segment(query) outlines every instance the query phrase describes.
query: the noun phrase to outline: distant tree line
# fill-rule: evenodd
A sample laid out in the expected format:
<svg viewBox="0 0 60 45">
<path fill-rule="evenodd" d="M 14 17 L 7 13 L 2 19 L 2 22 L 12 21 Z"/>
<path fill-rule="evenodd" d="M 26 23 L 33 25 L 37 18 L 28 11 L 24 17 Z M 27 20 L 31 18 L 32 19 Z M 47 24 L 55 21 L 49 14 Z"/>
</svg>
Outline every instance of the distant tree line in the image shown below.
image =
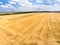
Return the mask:
<svg viewBox="0 0 60 45">
<path fill-rule="evenodd" d="M 4 12 L 0 13 L 0 15 L 9 15 L 16 14 L 20 14 L 31 13 L 60 13 L 60 11 L 29 11 L 25 12 Z"/>
</svg>

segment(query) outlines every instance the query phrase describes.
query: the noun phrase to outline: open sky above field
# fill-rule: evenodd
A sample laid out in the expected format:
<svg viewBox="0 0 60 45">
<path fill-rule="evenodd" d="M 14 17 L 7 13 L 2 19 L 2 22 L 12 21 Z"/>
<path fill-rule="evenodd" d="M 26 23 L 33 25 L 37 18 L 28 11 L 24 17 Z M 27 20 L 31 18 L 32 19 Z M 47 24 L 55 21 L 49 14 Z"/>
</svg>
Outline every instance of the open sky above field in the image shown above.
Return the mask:
<svg viewBox="0 0 60 45">
<path fill-rule="evenodd" d="M 60 11 L 60 0 L 0 0 L 0 12 L 9 12 L 14 11 L 12 12 L 19 11 Z"/>
</svg>

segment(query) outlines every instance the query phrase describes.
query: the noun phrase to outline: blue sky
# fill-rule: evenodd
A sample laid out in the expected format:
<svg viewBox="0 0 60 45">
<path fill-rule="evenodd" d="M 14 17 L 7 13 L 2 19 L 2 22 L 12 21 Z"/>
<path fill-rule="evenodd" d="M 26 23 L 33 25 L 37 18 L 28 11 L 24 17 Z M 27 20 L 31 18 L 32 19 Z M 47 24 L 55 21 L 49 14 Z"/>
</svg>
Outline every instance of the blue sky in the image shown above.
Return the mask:
<svg viewBox="0 0 60 45">
<path fill-rule="evenodd" d="M 60 11 L 60 0 L 0 0 L 0 12 L 15 12 L 20 11 L 18 12 L 25 11 Z"/>
</svg>

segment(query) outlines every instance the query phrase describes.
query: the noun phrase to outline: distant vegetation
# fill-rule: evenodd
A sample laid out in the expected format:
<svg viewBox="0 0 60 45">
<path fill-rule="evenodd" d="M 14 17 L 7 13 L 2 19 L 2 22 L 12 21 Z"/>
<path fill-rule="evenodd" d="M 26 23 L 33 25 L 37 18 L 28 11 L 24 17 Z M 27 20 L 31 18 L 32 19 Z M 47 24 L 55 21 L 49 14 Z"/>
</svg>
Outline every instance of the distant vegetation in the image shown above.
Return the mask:
<svg viewBox="0 0 60 45">
<path fill-rule="evenodd" d="M 13 13 L 0 13 L 0 15 L 8 15 Z"/>
<path fill-rule="evenodd" d="M 5 15 L 9 15 L 16 14 L 20 14 L 31 13 L 60 13 L 60 11 L 30 11 L 26 12 L 0 12 L 0 15 L 3 15 L 1 16 Z"/>
</svg>

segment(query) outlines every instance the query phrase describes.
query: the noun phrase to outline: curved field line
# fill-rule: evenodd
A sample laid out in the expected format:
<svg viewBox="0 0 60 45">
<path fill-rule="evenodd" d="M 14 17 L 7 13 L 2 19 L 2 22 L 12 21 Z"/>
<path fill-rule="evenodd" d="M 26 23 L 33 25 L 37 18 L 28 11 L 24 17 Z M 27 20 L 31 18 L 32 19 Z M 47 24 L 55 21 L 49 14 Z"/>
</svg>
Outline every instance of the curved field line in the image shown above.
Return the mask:
<svg viewBox="0 0 60 45">
<path fill-rule="evenodd" d="M 3 19 L 3 18 L 5 18 L 4 16 L 2 19 L 0 19 L 1 20 L 0 22 L 0 45 L 60 45 L 59 42 L 60 41 L 60 32 L 59 31 L 60 31 L 60 21 L 59 18 L 60 18 L 60 15 L 57 13 L 57 14 L 54 14 L 54 13 L 35 13 L 35 14 L 27 14 L 27 15 L 25 14 L 25 15 L 21 16 L 20 15 L 18 16 L 16 15 L 17 17 L 14 17 L 14 18 L 9 18 L 10 19 L 6 18 L 6 19 Z M 1 22 L 1 21 L 3 21 Z M 27 16 L 28 15 L 28 16 Z M 7 16 L 8 17 L 8 16 Z M 6 20 L 6 21 L 5 21 Z M 3 23 L 2 23 L 3 22 Z M 3 43 L 2 42 L 3 42 Z"/>
</svg>

